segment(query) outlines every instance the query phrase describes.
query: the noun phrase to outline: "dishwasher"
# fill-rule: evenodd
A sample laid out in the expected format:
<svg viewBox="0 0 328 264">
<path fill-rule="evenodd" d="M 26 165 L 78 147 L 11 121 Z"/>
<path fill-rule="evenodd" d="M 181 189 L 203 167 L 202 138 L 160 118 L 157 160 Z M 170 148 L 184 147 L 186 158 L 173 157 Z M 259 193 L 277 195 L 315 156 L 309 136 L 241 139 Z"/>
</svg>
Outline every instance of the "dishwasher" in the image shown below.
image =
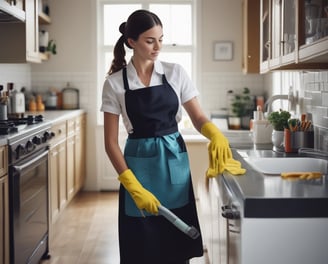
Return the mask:
<svg viewBox="0 0 328 264">
<path fill-rule="evenodd" d="M 221 235 L 226 238 L 225 243 L 221 243 L 219 246 L 223 248 L 219 251 L 226 254 L 226 262 L 220 264 L 240 264 L 241 262 L 240 258 L 241 242 L 241 213 L 240 204 L 234 194 L 229 188 L 225 181 L 224 177 L 220 177 L 218 186 L 220 199 L 219 208 L 219 223 L 221 223 L 221 234 L 222 232 L 226 233 Z"/>
</svg>

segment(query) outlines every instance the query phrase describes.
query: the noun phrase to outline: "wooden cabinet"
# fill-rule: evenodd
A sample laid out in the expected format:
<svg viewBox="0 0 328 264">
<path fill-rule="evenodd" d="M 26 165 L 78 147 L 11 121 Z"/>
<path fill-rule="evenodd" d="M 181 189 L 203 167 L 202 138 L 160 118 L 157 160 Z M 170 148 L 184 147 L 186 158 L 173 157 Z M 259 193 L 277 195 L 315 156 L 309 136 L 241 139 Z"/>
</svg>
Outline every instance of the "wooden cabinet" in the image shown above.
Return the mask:
<svg viewBox="0 0 328 264">
<path fill-rule="evenodd" d="M 75 161 L 75 171 L 76 175 L 75 184 L 75 190 L 78 191 L 83 187 L 85 180 L 86 174 L 86 170 L 85 166 L 86 162 L 86 114 L 82 115 L 76 119 L 75 134 L 75 154 L 76 152 Z"/>
<path fill-rule="evenodd" d="M 68 201 L 72 199 L 75 193 L 75 155 L 76 157 L 75 148 L 75 137 L 76 136 L 72 135 L 67 138 L 66 144 L 67 160 L 66 170 L 67 174 L 67 193 Z"/>
<path fill-rule="evenodd" d="M 85 152 L 85 136 L 86 116 L 82 115 L 75 118 L 73 118 L 67 121 L 67 183 L 68 199 L 70 200 L 82 187 L 84 183 L 85 177 Z"/>
<path fill-rule="evenodd" d="M 39 0 L 25 0 L 25 11 L 20 11 L 25 14 L 25 21 L 18 20 L 14 22 L 7 22 L 1 21 L 0 26 L 0 35 L 6 37 L 2 39 L 0 46 L 0 63 L 18 63 L 33 62 L 40 63 L 43 57 L 39 52 L 39 21 L 42 23 L 50 23 L 50 18 L 43 13 L 39 14 Z M 0 0 L 0 8 L 3 1 L 4 0 Z"/>
<path fill-rule="evenodd" d="M 81 115 L 64 120 L 52 125 L 51 131 L 53 135 L 53 138 L 50 143 L 49 162 L 49 172 L 50 178 L 49 182 L 50 196 L 50 215 L 51 223 L 55 222 L 61 212 L 83 186 L 85 178 L 85 152 L 85 143 L 86 115 L 82 113 Z"/>
<path fill-rule="evenodd" d="M 244 73 L 259 73 L 260 69 L 260 50 L 259 52 L 260 46 L 260 0 L 242 0 L 242 10 L 243 14 L 242 18 L 243 22 L 243 57 L 242 61 L 243 63 L 242 68 Z"/>
<path fill-rule="evenodd" d="M 50 145 L 49 158 L 49 185 L 50 195 L 50 219 L 53 224 L 56 220 L 60 211 L 66 206 L 68 199 L 67 200 L 66 184 L 67 186 L 66 177 L 66 121 L 53 125 L 51 129 L 54 137 L 51 141 Z"/>
<path fill-rule="evenodd" d="M 9 264 L 9 204 L 8 181 L 8 174 L 7 176 L 8 168 L 8 163 L 7 159 L 8 155 L 6 146 L 2 146 L 0 149 L 0 263 Z"/>
<path fill-rule="evenodd" d="M 260 24 L 261 28 L 260 35 L 260 72 L 263 73 L 273 70 L 294 69 L 328 69 L 328 0 L 261 0 L 260 17 Z"/>
</svg>

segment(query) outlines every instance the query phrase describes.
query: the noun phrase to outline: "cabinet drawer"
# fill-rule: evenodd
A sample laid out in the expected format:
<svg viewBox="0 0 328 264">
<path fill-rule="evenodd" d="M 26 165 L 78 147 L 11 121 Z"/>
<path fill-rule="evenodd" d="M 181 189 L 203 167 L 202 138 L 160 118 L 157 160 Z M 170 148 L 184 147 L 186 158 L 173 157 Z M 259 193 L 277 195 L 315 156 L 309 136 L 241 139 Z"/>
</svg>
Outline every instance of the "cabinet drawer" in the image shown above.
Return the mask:
<svg viewBox="0 0 328 264">
<path fill-rule="evenodd" d="M 53 138 L 52 138 L 50 143 L 53 145 L 66 138 L 66 133 L 67 129 L 66 126 L 66 122 L 64 122 L 56 124 L 51 127 L 51 131 L 53 134 Z"/>
</svg>

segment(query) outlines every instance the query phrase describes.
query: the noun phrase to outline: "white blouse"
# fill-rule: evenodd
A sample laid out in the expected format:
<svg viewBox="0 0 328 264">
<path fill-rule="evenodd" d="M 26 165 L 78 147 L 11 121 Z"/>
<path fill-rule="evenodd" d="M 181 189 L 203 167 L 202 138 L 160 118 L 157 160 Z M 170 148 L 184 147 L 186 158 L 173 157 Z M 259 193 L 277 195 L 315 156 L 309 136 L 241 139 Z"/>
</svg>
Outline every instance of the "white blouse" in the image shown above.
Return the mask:
<svg viewBox="0 0 328 264">
<path fill-rule="evenodd" d="M 183 68 L 178 64 L 163 62 L 157 60 L 154 65 L 154 69 L 151 78 L 149 86 L 154 86 L 162 84 L 162 76 L 164 73 L 167 80 L 177 95 L 179 102 L 179 107 L 176 116 L 176 121 L 179 122 L 182 117 L 182 104 L 199 95 L 198 91 L 193 84 L 191 80 Z M 122 70 L 119 71 L 107 76 L 103 86 L 101 111 L 119 115 L 122 114 L 124 126 L 128 132 L 134 130 L 126 112 L 125 101 L 125 93 Z M 141 89 L 146 87 L 139 79 L 131 60 L 127 66 L 127 77 L 130 91 L 131 90 Z"/>
</svg>

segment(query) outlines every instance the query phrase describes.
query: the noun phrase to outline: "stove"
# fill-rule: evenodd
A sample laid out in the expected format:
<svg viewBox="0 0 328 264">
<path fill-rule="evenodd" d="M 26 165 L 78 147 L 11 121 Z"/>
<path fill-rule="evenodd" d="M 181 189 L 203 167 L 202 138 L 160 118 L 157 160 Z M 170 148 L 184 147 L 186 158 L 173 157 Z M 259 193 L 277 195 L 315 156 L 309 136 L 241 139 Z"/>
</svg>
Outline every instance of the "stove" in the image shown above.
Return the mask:
<svg viewBox="0 0 328 264">
<path fill-rule="evenodd" d="M 7 120 L 0 120 L 0 135 L 7 135 L 18 132 L 19 131 L 23 129 L 27 126 L 30 125 L 38 124 L 42 122 L 43 122 L 44 118 L 42 115 L 27 115 L 29 116 L 18 118 L 10 118 Z"/>
<path fill-rule="evenodd" d="M 9 188 L 10 242 L 10 258 L 12 264 L 28 263 L 33 264 L 39 263 L 41 259 L 49 258 L 48 237 L 49 223 L 48 208 L 48 199 L 49 195 L 48 191 L 48 155 L 49 141 L 53 135 L 50 130 L 51 124 L 44 120 L 42 115 L 36 116 L 29 116 L 21 118 L 15 118 L 7 120 L 0 125 L 3 129 L 0 132 L 5 133 L 8 143 L 9 183 Z"/>
</svg>

